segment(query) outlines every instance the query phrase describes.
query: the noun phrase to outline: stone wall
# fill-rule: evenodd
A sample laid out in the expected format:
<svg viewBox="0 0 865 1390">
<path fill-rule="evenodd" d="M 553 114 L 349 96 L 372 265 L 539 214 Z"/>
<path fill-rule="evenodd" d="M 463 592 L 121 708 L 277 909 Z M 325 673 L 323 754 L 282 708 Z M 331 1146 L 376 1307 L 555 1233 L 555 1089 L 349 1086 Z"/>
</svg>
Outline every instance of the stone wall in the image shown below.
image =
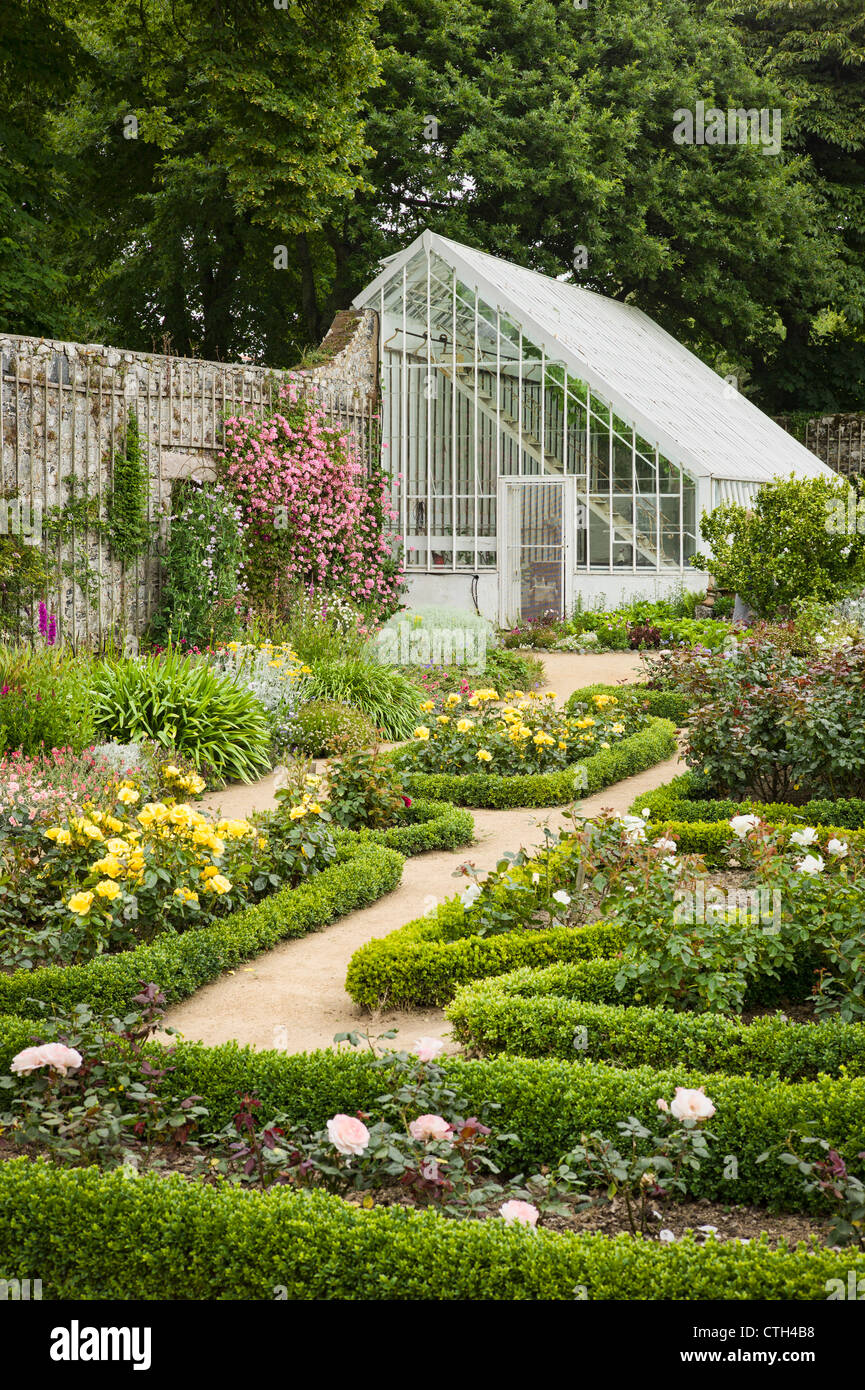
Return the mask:
<svg viewBox="0 0 865 1390">
<path fill-rule="evenodd" d="M 34 338 L 0 335 L 0 474 L 6 506 L 0 509 L 0 529 L 22 527 L 24 538 L 38 543 L 38 521 L 61 516 L 67 535 L 41 540 L 53 579 L 48 599 L 65 639 L 77 646 L 141 634 L 160 597 L 160 558 L 166 537 L 172 481 L 181 477 L 212 478 L 225 415 L 269 412 L 288 373 L 248 364 L 227 364 Z M 319 355 L 326 360 L 298 372 L 327 415 L 348 429 L 362 455 L 368 459 L 376 436 L 373 420 L 378 404 L 377 314 L 369 310 L 338 315 Z M 101 517 L 111 489 L 113 459 L 124 449 L 129 418 L 134 410 L 150 480 L 148 515 L 154 531 L 153 552 L 125 571 L 111 555 L 106 538 L 86 522 L 73 525 L 69 502 L 74 497 Z"/>
<path fill-rule="evenodd" d="M 777 422 L 800 439 L 802 443 L 827 465 L 844 476 L 865 471 L 865 412 L 822 416 L 810 419 L 797 429 L 791 417 L 780 417 Z"/>
</svg>

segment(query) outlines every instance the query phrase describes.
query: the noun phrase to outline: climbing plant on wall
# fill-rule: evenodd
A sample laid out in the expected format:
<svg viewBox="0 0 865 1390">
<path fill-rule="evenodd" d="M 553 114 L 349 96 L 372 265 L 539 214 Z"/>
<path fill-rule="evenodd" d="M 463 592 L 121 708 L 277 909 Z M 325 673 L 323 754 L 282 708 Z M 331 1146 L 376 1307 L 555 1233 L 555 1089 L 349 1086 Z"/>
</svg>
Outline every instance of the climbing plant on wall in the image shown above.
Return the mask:
<svg viewBox="0 0 865 1390">
<path fill-rule="evenodd" d="M 202 484 L 190 479 L 176 483 L 172 493 L 171 527 L 164 567 L 164 583 L 160 607 L 152 622 L 149 635 L 153 641 L 180 643 L 190 647 L 203 647 L 234 638 L 239 628 L 238 605 L 242 584 L 243 523 L 240 510 L 223 484 Z"/>
<path fill-rule="evenodd" d="M 112 552 L 124 565 L 132 564 L 147 548 L 150 537 L 147 515 L 148 485 L 148 474 L 142 454 L 138 422 L 136 412 L 129 410 L 123 450 L 115 455 L 113 462 L 112 490 L 107 503 L 108 531 Z"/>
</svg>

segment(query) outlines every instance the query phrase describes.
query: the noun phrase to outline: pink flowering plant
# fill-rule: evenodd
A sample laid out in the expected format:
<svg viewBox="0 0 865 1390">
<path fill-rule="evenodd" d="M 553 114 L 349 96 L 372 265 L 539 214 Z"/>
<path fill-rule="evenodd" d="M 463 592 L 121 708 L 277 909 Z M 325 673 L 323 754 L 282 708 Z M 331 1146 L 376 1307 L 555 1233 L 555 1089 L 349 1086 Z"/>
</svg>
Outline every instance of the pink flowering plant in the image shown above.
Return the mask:
<svg viewBox="0 0 865 1390">
<path fill-rule="evenodd" d="M 245 593 L 254 606 L 269 610 L 285 606 L 298 585 L 316 592 L 331 590 L 365 604 L 373 612 L 386 613 L 395 608 L 402 575 L 386 531 L 394 516 L 389 500 L 389 481 L 380 470 L 367 475 L 355 448 L 343 430 L 326 424 L 323 410 L 301 392 L 299 379 L 293 379 L 280 389 L 280 409 L 267 419 L 231 416 L 225 421 L 225 446 L 220 458 L 221 476 L 233 493 L 242 516 L 245 540 Z"/>
<path fill-rule="evenodd" d="M 506 1198 L 531 1205 L 536 1214 L 563 1211 L 564 1186 L 557 1187 L 545 1173 L 507 1181 L 500 1166 L 515 1136 L 495 1129 L 491 1105 L 483 1118 L 469 1112 L 471 1106 L 453 1090 L 438 1059 L 444 1046 L 438 1039 L 419 1038 L 413 1052 L 376 1052 L 376 1044 L 366 1034 L 338 1034 L 333 1041 L 356 1046 L 366 1040 L 373 1052 L 385 1089 L 374 1101 L 374 1112 L 334 1113 L 320 1129 L 297 1121 L 285 1113 L 276 1113 L 264 1122 L 262 1101 L 252 1095 L 240 1095 L 238 1111 L 222 1131 L 206 1137 L 201 1163 L 203 1174 L 261 1187 L 280 1185 L 321 1188 L 372 1206 L 376 1199 L 432 1206 L 449 1216 L 494 1216 Z M 377 1042 L 395 1035 L 387 1031 Z"/>
<path fill-rule="evenodd" d="M 177 1097 L 170 1090 L 170 1052 L 153 1052 L 146 1045 L 153 1031 L 161 1024 L 165 1001 L 157 986 L 143 983 L 124 1018 L 95 1016 L 86 1005 L 77 1005 L 70 1020 L 46 1019 L 33 1043 L 12 1057 L 9 1076 L 0 1077 L 0 1131 L 10 1144 L 48 1156 L 56 1163 L 75 1166 L 95 1163 L 108 1168 L 124 1163 L 143 1170 L 164 1165 L 167 1151 L 189 1143 L 194 1130 L 207 1112 L 196 1095 Z"/>
<path fill-rule="evenodd" d="M 620 1136 L 618 1142 L 609 1141 L 600 1131 L 585 1134 L 559 1167 L 557 1174 L 559 1181 L 603 1190 L 608 1201 L 620 1194 L 624 1202 L 629 1229 L 634 1236 L 660 1236 L 662 1214 L 657 1205 L 677 1193 L 683 1196 L 688 1193 L 688 1174 L 698 1172 L 702 1160 L 709 1157 L 708 1142 L 714 1137 L 704 1124 L 716 1112 L 703 1087 L 695 1089 L 677 1087 L 672 1103 L 659 1097 L 660 1122 L 655 1132 L 633 1115 L 617 1124 Z"/>
</svg>

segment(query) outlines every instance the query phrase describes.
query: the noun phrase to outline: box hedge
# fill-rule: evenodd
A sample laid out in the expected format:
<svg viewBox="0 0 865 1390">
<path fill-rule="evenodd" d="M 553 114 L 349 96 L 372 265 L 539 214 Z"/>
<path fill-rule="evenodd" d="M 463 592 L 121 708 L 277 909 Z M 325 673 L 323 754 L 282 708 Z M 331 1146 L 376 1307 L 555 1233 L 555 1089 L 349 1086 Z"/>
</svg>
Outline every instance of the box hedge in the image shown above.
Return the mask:
<svg viewBox="0 0 865 1390">
<path fill-rule="evenodd" d="M 402 813 L 405 823 L 386 829 L 370 830 L 366 829 L 349 833 L 360 841 L 380 843 L 408 856 L 415 855 L 434 850 L 453 849 L 470 844 L 474 837 L 474 821 L 470 812 L 446 802 L 417 799 Z"/>
<path fill-rule="evenodd" d="M 486 1054 L 507 1053 L 527 1056 L 602 1061 L 628 1068 L 650 1063 L 668 1068 L 684 1057 L 690 1065 L 722 1072 L 814 1080 L 821 1073 L 865 1076 L 865 1025 L 830 1020 L 811 1025 L 796 1025 L 776 1015 L 757 1018 L 752 1023 L 714 1013 L 698 1014 L 635 1005 L 636 982 L 630 981 L 621 993 L 616 988 L 617 961 L 592 960 L 540 969 L 524 969 L 460 989 L 446 1011 L 457 1039 Z"/>
<path fill-rule="evenodd" d="M 763 820 L 773 824 L 820 825 L 854 830 L 865 828 L 865 798 L 815 799 L 799 804 L 716 798 L 707 795 L 704 780 L 696 774 L 688 772 L 678 776 L 638 798 L 631 809 L 635 813 L 645 808 L 651 809 L 653 819 L 706 822 L 726 821 L 739 814 L 756 814 Z"/>
<path fill-rule="evenodd" d="M 508 777 L 485 773 L 439 774 L 404 771 L 403 780 L 410 793 L 446 801 L 461 806 L 497 808 L 554 806 L 574 801 L 579 796 L 596 792 L 616 782 L 640 772 L 672 756 L 677 747 L 675 726 L 669 720 L 651 719 L 645 728 L 626 738 L 609 750 L 603 750 L 570 767 L 549 772 Z"/>
<path fill-rule="evenodd" d="M 399 1207 L 363 1209 L 332 1196 L 276 1189 L 267 1193 L 209 1188 L 172 1177 L 101 1174 L 95 1169 L 57 1170 L 21 1158 L 0 1165 L 0 1264 L 6 1278 L 40 1278 L 47 1300 L 319 1300 L 467 1301 L 612 1300 L 825 1300 L 835 1279 L 846 1289 L 849 1272 L 865 1274 L 865 1255 L 808 1248 L 770 1250 L 764 1242 L 745 1245 L 687 1238 L 670 1247 L 625 1236 L 576 1235 L 506 1226 L 500 1221 L 461 1221 Z"/>
</svg>

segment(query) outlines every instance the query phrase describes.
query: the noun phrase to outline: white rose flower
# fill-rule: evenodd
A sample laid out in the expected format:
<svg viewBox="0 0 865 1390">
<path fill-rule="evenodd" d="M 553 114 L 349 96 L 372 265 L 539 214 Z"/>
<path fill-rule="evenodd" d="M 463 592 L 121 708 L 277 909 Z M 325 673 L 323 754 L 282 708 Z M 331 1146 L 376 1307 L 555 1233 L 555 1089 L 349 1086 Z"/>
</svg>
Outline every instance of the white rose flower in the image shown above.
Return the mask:
<svg viewBox="0 0 865 1390">
<path fill-rule="evenodd" d="M 827 853 L 834 857 L 841 858 L 846 857 L 849 851 L 847 843 L 843 842 L 836 838 L 832 838 L 828 843 L 826 849 Z"/>
<path fill-rule="evenodd" d="M 477 883 L 470 883 L 461 895 L 461 901 L 465 907 L 470 907 L 481 894 L 481 889 Z"/>
<path fill-rule="evenodd" d="M 817 830 L 811 827 L 807 827 L 801 830 L 793 832 L 790 837 L 790 843 L 806 848 L 814 844 L 818 839 Z"/>
<path fill-rule="evenodd" d="M 811 875 L 815 875 L 821 873 L 825 867 L 825 862 L 821 856 L 817 856 L 807 855 L 796 865 L 797 871 Z"/>
<path fill-rule="evenodd" d="M 570 904 L 571 900 L 570 896 L 563 890 L 560 890 L 552 894 L 553 900 L 564 906 Z"/>
<path fill-rule="evenodd" d="M 674 854 L 677 848 L 677 843 L 673 840 L 663 837 L 654 842 L 654 848 L 658 849 L 668 854 Z"/>
<path fill-rule="evenodd" d="M 677 1087 L 674 1098 L 670 1105 L 670 1112 L 674 1118 L 681 1120 L 688 1119 L 696 1120 L 711 1117 L 715 1112 L 715 1107 L 702 1088 L 693 1089 Z"/>
<path fill-rule="evenodd" d="M 738 838 L 743 839 L 760 824 L 759 818 L 752 814 L 744 814 L 732 818 L 729 822 L 730 827 Z"/>
</svg>

